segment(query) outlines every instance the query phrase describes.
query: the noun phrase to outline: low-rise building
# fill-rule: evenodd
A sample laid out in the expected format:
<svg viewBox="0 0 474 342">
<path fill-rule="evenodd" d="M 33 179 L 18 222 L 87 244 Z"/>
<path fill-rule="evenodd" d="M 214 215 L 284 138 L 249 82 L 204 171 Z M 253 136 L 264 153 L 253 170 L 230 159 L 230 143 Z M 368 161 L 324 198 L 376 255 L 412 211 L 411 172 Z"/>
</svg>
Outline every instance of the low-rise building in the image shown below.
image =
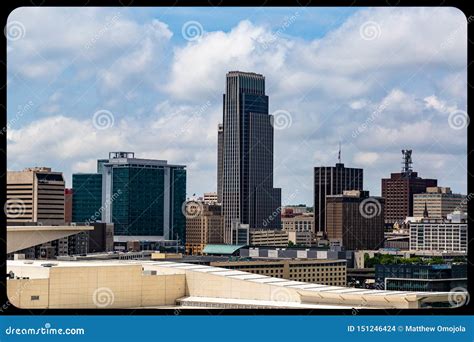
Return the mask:
<svg viewBox="0 0 474 342">
<path fill-rule="evenodd" d="M 453 214 L 449 214 L 447 220 L 428 219 L 424 219 L 419 222 L 413 222 L 409 224 L 410 236 L 409 241 L 411 250 L 445 251 L 467 252 L 468 227 L 466 214 L 456 213 Z"/>
<path fill-rule="evenodd" d="M 99 309 L 122 308 L 132 309 L 145 308 L 216 308 L 221 309 L 254 308 L 332 309 L 371 308 L 388 309 L 417 308 L 435 306 L 448 306 L 451 302 L 451 292 L 399 292 L 378 290 L 356 289 L 290 280 L 264 275 L 210 266 L 167 261 L 118 260 L 96 261 L 36 261 L 14 260 L 7 262 L 6 271 L 8 275 L 6 281 L 7 295 L 12 305 L 24 309 L 58 309 L 89 308 Z M 305 273 L 304 269 L 311 269 L 314 265 L 306 265 L 302 262 L 292 268 L 292 276 Z M 326 265 L 320 267 L 335 268 L 339 267 Z M 334 272 L 326 269 L 319 273 Z"/>
<path fill-rule="evenodd" d="M 300 259 L 283 259 L 281 260 L 252 260 L 226 261 L 210 262 L 211 266 L 233 269 L 273 277 L 297 281 L 335 286 L 346 286 L 346 260 Z"/>
<path fill-rule="evenodd" d="M 282 209 L 282 213 L 283 217 L 285 215 L 292 214 L 297 215 L 309 213 L 310 209 L 306 205 L 302 204 L 298 205 L 291 205 L 283 206 Z"/>
<path fill-rule="evenodd" d="M 256 246 L 263 246 L 286 247 L 290 244 L 301 246 L 311 246 L 317 243 L 313 232 L 309 231 L 297 231 L 275 230 L 261 229 L 263 230 L 250 230 L 249 236 L 249 245 Z"/>
<path fill-rule="evenodd" d="M 375 266 L 375 279 L 381 288 L 388 290 L 403 291 L 444 291 L 448 292 L 455 288 L 462 287 L 467 288 L 467 264 L 442 264 L 434 265 L 412 264 L 379 264 Z"/>
<path fill-rule="evenodd" d="M 282 230 L 262 229 L 252 229 L 249 233 L 249 245 L 256 246 L 268 246 L 283 247 L 287 247 L 289 242 L 288 232 Z"/>
<path fill-rule="evenodd" d="M 314 233 L 314 214 L 296 214 L 294 215 L 282 215 L 281 222 L 282 220 L 282 230 L 290 232 L 310 232 Z"/>
</svg>

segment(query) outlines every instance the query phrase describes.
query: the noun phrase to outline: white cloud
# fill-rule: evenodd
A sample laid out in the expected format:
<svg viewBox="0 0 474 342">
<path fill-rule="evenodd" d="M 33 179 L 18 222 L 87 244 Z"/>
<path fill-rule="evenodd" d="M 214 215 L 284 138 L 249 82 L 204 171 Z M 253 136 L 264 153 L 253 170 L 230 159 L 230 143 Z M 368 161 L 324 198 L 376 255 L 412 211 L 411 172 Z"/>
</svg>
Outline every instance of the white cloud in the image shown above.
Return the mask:
<svg viewBox="0 0 474 342">
<path fill-rule="evenodd" d="M 167 25 L 157 20 L 141 24 L 127 18 L 123 9 L 112 10 L 96 8 L 84 8 L 78 9 L 21 7 L 12 12 L 8 20 L 22 22 L 25 29 L 24 38 L 14 41 L 8 41 L 9 59 L 16 61 L 9 64 L 11 73 L 17 73 L 29 79 L 47 83 L 53 81 L 62 73 L 69 69 L 74 69 L 77 74 L 87 78 L 98 77 L 105 89 L 119 89 L 124 87 L 125 80 L 132 80 L 134 87 L 138 81 L 132 77 L 147 75 L 147 71 L 163 54 L 164 47 L 172 35 Z"/>
<path fill-rule="evenodd" d="M 362 167 L 370 166 L 377 162 L 379 158 L 379 154 L 374 152 L 359 152 L 354 155 L 354 162 L 359 165 L 364 166 Z"/>
<path fill-rule="evenodd" d="M 368 101 L 365 99 L 359 99 L 361 100 L 357 100 L 350 103 L 349 105 L 351 109 L 358 110 L 363 108 L 367 106 L 368 105 Z"/>
</svg>

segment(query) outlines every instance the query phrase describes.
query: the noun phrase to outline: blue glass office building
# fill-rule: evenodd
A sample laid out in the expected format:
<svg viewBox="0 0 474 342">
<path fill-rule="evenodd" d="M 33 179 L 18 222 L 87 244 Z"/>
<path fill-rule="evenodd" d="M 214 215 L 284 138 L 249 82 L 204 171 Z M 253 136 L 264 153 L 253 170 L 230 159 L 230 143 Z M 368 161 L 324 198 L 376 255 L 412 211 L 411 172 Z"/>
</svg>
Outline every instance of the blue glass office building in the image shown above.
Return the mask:
<svg viewBox="0 0 474 342">
<path fill-rule="evenodd" d="M 185 234 L 185 218 L 181 208 L 186 199 L 186 171 L 184 165 L 171 165 L 163 160 L 141 159 L 135 158 L 133 152 L 111 152 L 108 159 L 99 159 L 97 165 L 97 174 L 100 178 L 101 183 L 100 220 L 107 223 L 114 223 L 114 230 L 115 240 L 147 240 L 151 241 L 166 240 L 179 240 L 184 244 Z M 81 206 L 76 202 L 75 210 L 83 217 L 87 217 L 86 214 L 95 215 L 92 211 L 97 205 L 96 201 L 92 204 L 92 197 L 90 202 L 84 201 Z M 74 179 L 81 179 L 80 175 L 73 175 L 73 188 L 75 188 Z M 96 185 L 94 181 L 94 194 L 96 191 Z M 85 213 L 88 209 L 91 212 Z"/>
</svg>

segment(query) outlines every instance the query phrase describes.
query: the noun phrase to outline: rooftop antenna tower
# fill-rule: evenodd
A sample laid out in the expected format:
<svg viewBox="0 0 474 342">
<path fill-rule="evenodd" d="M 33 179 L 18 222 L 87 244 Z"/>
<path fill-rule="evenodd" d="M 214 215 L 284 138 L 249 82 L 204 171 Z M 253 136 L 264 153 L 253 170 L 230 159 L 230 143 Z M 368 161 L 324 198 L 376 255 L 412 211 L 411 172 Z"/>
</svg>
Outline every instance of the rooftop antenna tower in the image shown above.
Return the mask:
<svg viewBox="0 0 474 342">
<path fill-rule="evenodd" d="M 412 159 L 411 154 L 412 156 L 412 150 L 402 150 L 403 159 L 402 164 L 402 173 L 405 177 L 409 177 L 411 174 L 413 170 L 412 167 Z"/>
</svg>

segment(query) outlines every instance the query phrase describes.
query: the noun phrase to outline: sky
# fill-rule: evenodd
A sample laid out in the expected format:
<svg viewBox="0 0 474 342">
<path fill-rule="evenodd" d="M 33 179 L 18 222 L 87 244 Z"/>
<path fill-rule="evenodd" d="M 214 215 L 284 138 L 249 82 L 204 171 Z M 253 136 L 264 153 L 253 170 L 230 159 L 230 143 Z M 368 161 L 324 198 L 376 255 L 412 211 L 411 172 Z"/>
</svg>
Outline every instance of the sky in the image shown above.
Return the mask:
<svg viewBox="0 0 474 342">
<path fill-rule="evenodd" d="M 231 70 L 249 71 L 263 74 L 274 120 L 274 186 L 282 188 L 282 204 L 312 204 L 313 166 L 334 166 L 338 159 L 339 142 L 342 147 L 342 162 L 347 166 L 364 168 L 364 187 L 375 196 L 380 195 L 381 179 L 401 170 L 402 149 L 413 149 L 413 167 L 423 178 L 437 178 L 439 186 L 448 186 L 458 193 L 467 192 L 467 26 L 466 16 L 454 8 L 161 8 L 18 8 L 10 14 L 5 30 L 7 41 L 7 170 L 21 170 L 26 167 L 45 166 L 64 173 L 68 188 L 73 173 L 96 171 L 96 160 L 107 157 L 109 151 L 134 151 L 137 158 L 156 158 L 187 166 L 187 196 L 216 190 L 217 125 L 222 122 L 222 95 L 225 89 L 225 73 Z"/>
</svg>

